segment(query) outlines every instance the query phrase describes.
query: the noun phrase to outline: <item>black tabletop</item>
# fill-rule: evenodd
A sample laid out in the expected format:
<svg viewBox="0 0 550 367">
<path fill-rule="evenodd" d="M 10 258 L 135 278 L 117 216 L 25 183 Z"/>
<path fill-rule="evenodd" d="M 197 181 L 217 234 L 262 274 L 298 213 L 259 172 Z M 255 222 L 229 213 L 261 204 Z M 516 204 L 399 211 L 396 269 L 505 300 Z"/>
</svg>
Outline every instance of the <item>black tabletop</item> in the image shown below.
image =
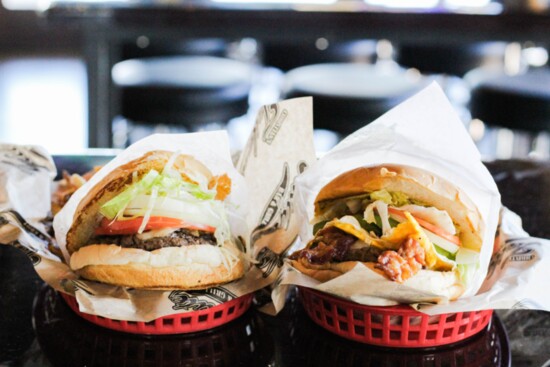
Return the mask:
<svg viewBox="0 0 550 367">
<path fill-rule="evenodd" d="M 387 349 L 369 346 L 340 338 L 321 328 L 308 319 L 295 291 L 291 293 L 284 310 L 275 317 L 265 315 L 253 308 L 237 320 L 213 330 L 192 334 L 168 336 L 148 336 L 130 335 L 101 328 L 82 319 L 71 311 L 58 294 L 39 279 L 25 254 L 12 247 L 0 246 L 0 366 L 331 366 L 544 366 L 550 361 L 550 314 L 546 312 L 522 310 L 498 311 L 487 328 L 475 336 L 454 345 L 425 349 Z M 524 218 L 524 226 L 527 231 L 540 237 L 550 238 L 548 189 L 550 191 L 550 162 L 505 161 L 487 164 L 499 186 L 505 204 Z"/>
</svg>

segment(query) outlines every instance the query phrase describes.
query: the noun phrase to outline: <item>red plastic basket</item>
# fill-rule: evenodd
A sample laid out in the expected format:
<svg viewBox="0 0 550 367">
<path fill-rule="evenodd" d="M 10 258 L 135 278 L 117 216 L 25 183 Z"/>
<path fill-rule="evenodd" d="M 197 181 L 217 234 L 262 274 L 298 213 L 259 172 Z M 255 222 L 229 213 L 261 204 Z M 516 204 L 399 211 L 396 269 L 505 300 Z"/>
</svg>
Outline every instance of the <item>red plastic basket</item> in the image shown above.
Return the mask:
<svg viewBox="0 0 550 367">
<path fill-rule="evenodd" d="M 100 316 L 84 313 L 80 311 L 76 298 L 61 292 L 62 297 L 73 311 L 83 318 L 97 325 L 114 330 L 128 333 L 152 335 L 161 335 L 191 333 L 211 329 L 225 324 L 239 317 L 248 310 L 252 302 L 253 294 L 248 294 L 216 306 L 201 310 L 188 312 L 165 316 L 148 322 L 140 322 L 110 319 Z"/>
<path fill-rule="evenodd" d="M 489 310 L 444 314 L 431 316 L 418 312 L 407 306 L 376 307 L 362 305 L 338 298 L 309 288 L 299 287 L 301 300 L 306 312 L 313 321 L 329 331 L 345 338 L 368 344 L 388 347 L 411 348 L 419 348 L 432 347 L 456 343 L 476 334 L 487 327 L 491 319 L 493 310 Z"/>
</svg>

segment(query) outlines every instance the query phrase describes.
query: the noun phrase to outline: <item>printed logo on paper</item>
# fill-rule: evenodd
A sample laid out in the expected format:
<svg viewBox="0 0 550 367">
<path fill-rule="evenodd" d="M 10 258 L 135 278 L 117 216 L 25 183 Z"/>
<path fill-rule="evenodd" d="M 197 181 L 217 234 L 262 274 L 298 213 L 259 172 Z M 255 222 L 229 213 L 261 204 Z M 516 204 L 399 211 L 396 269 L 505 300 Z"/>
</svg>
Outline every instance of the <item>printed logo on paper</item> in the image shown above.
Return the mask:
<svg viewBox="0 0 550 367">
<path fill-rule="evenodd" d="M 260 217 L 259 222 L 252 232 L 251 237 L 251 244 L 253 245 L 262 237 L 270 234 L 280 229 L 288 230 L 293 209 L 293 202 L 295 183 L 291 178 L 288 161 L 283 164 L 283 171 L 281 177 Z M 297 171 L 299 175 L 308 167 L 306 163 L 302 161 L 298 163 Z"/>
<path fill-rule="evenodd" d="M 24 147 L 7 144 L 2 144 L 0 147 L 0 162 L 17 168 L 27 173 L 37 172 L 43 169 L 51 170 L 51 163 L 48 158 L 43 155 L 38 151 L 31 147 Z"/>
<path fill-rule="evenodd" d="M 282 228 L 287 229 L 290 221 L 290 215 L 292 194 L 292 190 L 290 178 L 289 166 L 287 162 L 285 162 L 283 168 L 282 177 L 272 193 L 271 197 L 263 211 L 257 226 L 252 232 L 251 237 L 251 244 L 253 244 L 260 238 L 276 231 L 277 229 Z"/>
<path fill-rule="evenodd" d="M 51 244 L 51 238 L 42 232 L 38 229 L 27 222 L 18 212 L 12 210 L 8 210 L 0 213 L 0 218 L 2 218 L 0 225 L 1 226 L 10 222 L 2 215 L 11 215 L 14 222 L 16 222 L 19 227 L 27 233 L 32 235 L 40 240 L 45 243 L 49 245 Z"/>
<path fill-rule="evenodd" d="M 281 129 L 284 122 L 288 116 L 288 111 L 285 109 L 281 109 L 278 104 L 266 105 L 262 110 L 265 121 L 265 128 L 263 132 L 262 139 L 266 144 L 271 145 L 278 133 Z"/>
<path fill-rule="evenodd" d="M 283 265 L 283 257 L 277 254 L 267 247 L 261 249 L 256 258 L 258 262 L 256 265 L 262 272 L 263 278 L 267 278 L 276 268 L 281 268 Z"/>
<path fill-rule="evenodd" d="M 506 240 L 504 244 L 500 250 L 492 256 L 489 267 L 487 278 L 491 278 L 498 267 L 501 271 L 505 267 L 508 262 L 529 262 L 535 260 L 537 257 L 536 247 L 542 245 L 536 239 L 527 237 L 528 238 L 515 238 Z"/>
<path fill-rule="evenodd" d="M 237 167 L 239 172 L 244 175 L 251 157 L 258 158 L 258 143 L 260 139 L 267 144 L 271 145 L 288 116 L 288 112 L 285 108 L 281 110 L 279 104 L 271 104 L 263 107 L 258 113 L 256 119 L 255 124 L 248 142 L 242 152 Z M 265 126 L 261 132 L 260 126 Z"/>
<path fill-rule="evenodd" d="M 37 266 L 41 261 L 41 256 L 39 255 L 34 251 L 28 248 L 23 246 L 17 241 L 14 241 L 9 244 L 10 245 L 24 252 L 30 260 L 33 266 Z"/>
<path fill-rule="evenodd" d="M 512 306 L 511 309 L 520 310 L 532 310 L 530 309 L 540 310 L 544 309 L 543 307 L 533 300 L 527 298 L 521 300 Z"/>
<path fill-rule="evenodd" d="M 215 287 L 202 291 L 174 291 L 170 292 L 168 299 L 174 303 L 173 310 L 190 310 L 194 311 L 206 309 L 231 300 L 237 298 L 235 294 L 222 287 Z"/>
</svg>

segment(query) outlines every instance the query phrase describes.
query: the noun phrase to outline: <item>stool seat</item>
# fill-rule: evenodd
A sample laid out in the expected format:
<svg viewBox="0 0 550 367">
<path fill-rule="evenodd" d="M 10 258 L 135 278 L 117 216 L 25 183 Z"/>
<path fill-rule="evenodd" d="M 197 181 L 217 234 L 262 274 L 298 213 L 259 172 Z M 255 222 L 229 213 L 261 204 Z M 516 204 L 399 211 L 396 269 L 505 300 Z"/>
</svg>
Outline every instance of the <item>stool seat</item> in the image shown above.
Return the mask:
<svg viewBox="0 0 550 367">
<path fill-rule="evenodd" d="M 286 76 L 286 97 L 313 96 L 314 121 L 316 129 L 326 129 L 345 135 L 349 134 L 371 122 L 419 90 L 428 83 L 427 79 L 420 76 L 407 73 L 403 70 L 385 69 L 374 66 L 358 64 L 320 64 L 301 67 L 288 72 Z"/>
<path fill-rule="evenodd" d="M 248 97 L 251 86 L 252 67 L 245 63 L 228 59 L 205 56 L 171 56 L 125 60 L 115 65 L 112 71 L 113 80 L 120 89 L 122 103 L 121 112 L 124 117 L 134 121 L 188 126 L 192 130 L 203 123 L 224 121 L 245 114 L 248 108 Z"/>
<path fill-rule="evenodd" d="M 189 56 L 193 55 L 223 57 L 227 56 L 230 46 L 230 42 L 226 40 L 217 38 L 182 39 L 169 39 L 154 37 L 151 38 L 147 37 L 147 45 L 140 45 L 135 42 L 123 44 L 121 52 L 122 60 L 140 58 L 166 56 Z"/>
<path fill-rule="evenodd" d="M 262 60 L 264 65 L 278 68 L 283 71 L 288 71 L 303 66 L 324 63 L 344 63 L 348 62 L 371 63 L 375 61 L 377 41 L 373 40 L 350 40 L 352 41 L 329 42 L 321 47 L 313 42 L 305 43 L 284 43 L 270 42 L 262 44 Z"/>
<path fill-rule="evenodd" d="M 515 130 L 520 130 L 534 132 L 550 131 L 550 70 L 540 69 L 520 75 L 511 76 L 503 75 L 482 81 L 472 89 L 470 105 L 472 117 L 477 118 L 489 125 L 503 127 Z"/>
<path fill-rule="evenodd" d="M 417 68 L 421 73 L 434 74 L 445 74 L 449 75 L 462 76 L 469 71 L 482 65 L 490 60 L 496 59 L 503 60 L 506 44 L 502 42 L 482 42 L 484 43 L 460 44 L 447 44 L 443 45 L 435 44 L 403 44 L 398 47 L 397 56 L 397 61 L 401 66 Z"/>
</svg>

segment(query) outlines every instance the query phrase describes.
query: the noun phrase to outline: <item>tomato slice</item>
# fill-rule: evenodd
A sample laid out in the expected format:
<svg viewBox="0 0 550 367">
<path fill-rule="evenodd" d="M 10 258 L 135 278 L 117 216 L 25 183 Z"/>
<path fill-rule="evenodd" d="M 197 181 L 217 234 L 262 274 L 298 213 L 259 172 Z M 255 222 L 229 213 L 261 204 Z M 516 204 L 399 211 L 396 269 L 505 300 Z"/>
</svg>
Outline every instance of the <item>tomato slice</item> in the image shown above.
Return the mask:
<svg viewBox="0 0 550 367">
<path fill-rule="evenodd" d="M 430 223 L 418 217 L 414 217 L 420 226 L 447 240 L 455 244 L 460 246 L 460 240 L 457 236 L 453 235 L 437 226 Z M 388 208 L 389 213 L 405 218 L 404 211 L 395 208 L 389 207 Z"/>
<path fill-rule="evenodd" d="M 117 220 L 112 221 L 104 217 L 99 227 L 95 231 L 95 235 L 129 235 L 137 233 L 143 221 L 143 217 L 137 217 L 137 218 Z M 198 230 L 213 233 L 215 232 L 215 228 L 211 226 L 201 224 L 191 223 L 181 219 L 157 216 L 151 216 L 145 227 L 145 230 L 172 228 L 181 228 L 193 230 Z"/>
</svg>

